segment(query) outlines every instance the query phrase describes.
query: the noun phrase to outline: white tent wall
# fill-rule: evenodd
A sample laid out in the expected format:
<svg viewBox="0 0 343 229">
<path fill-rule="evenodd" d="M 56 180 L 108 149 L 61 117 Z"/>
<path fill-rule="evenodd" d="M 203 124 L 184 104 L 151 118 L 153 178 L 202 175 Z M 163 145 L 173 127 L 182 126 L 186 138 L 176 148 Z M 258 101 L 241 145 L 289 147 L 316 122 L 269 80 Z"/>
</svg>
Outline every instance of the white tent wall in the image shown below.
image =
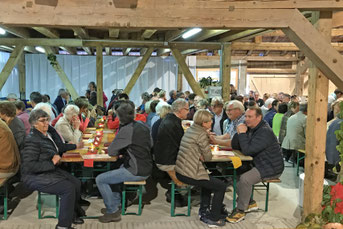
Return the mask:
<svg viewBox="0 0 343 229">
<path fill-rule="evenodd" d="M 19 98 L 19 73 L 17 67 L 15 67 L 12 71 L 6 82 L 3 87 L 0 91 L 0 97 L 5 97 L 10 93 L 15 93 Z M 2 52 L 0 52 L 0 69 L 2 70 L 5 65 L 7 62 L 10 56 L 10 53 Z"/>
<path fill-rule="evenodd" d="M 132 90 L 129 96 L 132 101 L 138 106 L 141 102 L 140 95 L 146 91 L 151 93 L 155 87 L 162 88 L 168 92 L 176 88 L 177 82 L 177 65 L 173 57 L 151 57 L 148 62 Z M 51 96 L 52 103 L 56 97 L 59 89 L 65 87 L 55 71 L 49 63 L 44 54 L 25 54 L 26 66 L 26 96 L 29 97 L 30 92 L 37 91 Z M 103 63 L 103 89 L 109 100 L 113 89 L 124 89 L 138 65 L 141 59 L 136 57 L 108 56 L 104 56 Z M 96 82 L 96 56 L 90 56 L 57 55 L 57 59 L 79 95 L 84 95 L 90 81 Z M 19 94 L 18 84 L 16 80 L 15 85 Z M 6 90 L 5 94 L 9 92 L 13 92 L 10 90 Z"/>
</svg>

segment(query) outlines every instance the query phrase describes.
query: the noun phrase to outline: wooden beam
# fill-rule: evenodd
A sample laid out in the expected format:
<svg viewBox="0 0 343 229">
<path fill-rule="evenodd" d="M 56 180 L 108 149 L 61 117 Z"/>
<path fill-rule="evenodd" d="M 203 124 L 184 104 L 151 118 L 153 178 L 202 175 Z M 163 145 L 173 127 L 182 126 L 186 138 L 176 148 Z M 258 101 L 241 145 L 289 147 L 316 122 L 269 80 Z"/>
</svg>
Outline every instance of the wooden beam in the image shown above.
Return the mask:
<svg viewBox="0 0 343 229">
<path fill-rule="evenodd" d="M 261 50 L 261 51 L 265 50 L 276 51 L 299 51 L 300 49 L 294 43 L 288 42 L 263 42 L 259 44 L 247 42 L 233 42 L 232 45 L 232 49 L 235 50 Z M 331 46 L 338 51 L 343 51 L 343 44 L 341 43 L 331 43 Z"/>
<path fill-rule="evenodd" d="M 183 75 L 180 67 L 178 67 L 178 71 L 177 84 L 177 91 L 184 91 L 182 90 L 183 88 Z"/>
<path fill-rule="evenodd" d="M 75 36 L 77 36 L 79 38 L 84 39 L 88 39 L 90 38 L 88 34 L 88 31 L 83 28 L 79 27 L 75 27 L 71 28 L 73 29 Z M 89 55 L 93 55 L 92 50 L 88 47 L 82 47 L 87 54 Z"/>
<path fill-rule="evenodd" d="M 259 9 L 255 7 L 243 9 L 231 8 L 235 3 L 227 2 L 227 7 L 218 7 L 217 2 L 211 1 L 213 9 L 197 8 L 198 7 L 189 8 L 185 7 L 168 9 L 164 8 L 138 8 L 134 10 L 120 9 L 112 7 L 108 7 L 108 2 L 87 1 L 83 1 L 82 7 L 74 0 L 60 2 L 58 7 L 44 7 L 33 5 L 29 10 L 21 8 L 25 4 L 24 0 L 15 1 L 7 0 L 0 1 L 0 24 L 10 25 L 43 27 L 49 25 L 57 27 L 85 27 L 148 28 L 158 29 L 189 28 L 196 26 L 203 28 L 224 29 L 228 28 L 232 29 L 253 28 L 283 28 L 287 27 L 289 19 L 292 15 L 294 8 L 290 9 Z M 334 1 L 333 5 L 338 4 L 343 5 L 342 3 Z M 191 3 L 195 6 L 195 0 Z M 333 0 L 327 0 L 328 3 Z M 229 5 L 231 10 L 229 12 Z"/>
<path fill-rule="evenodd" d="M 308 90 L 309 94 L 308 111 L 306 127 L 306 145 L 305 170 L 304 193 L 304 199 L 303 203 L 304 211 L 303 213 L 305 217 L 309 215 L 310 213 L 321 214 L 322 210 L 321 204 L 323 195 L 324 170 L 325 166 L 325 154 L 327 121 L 327 112 L 329 80 L 313 66 L 310 68 L 309 85 Z M 331 40 L 332 16 L 332 12 L 322 12 L 321 10 L 317 27 L 322 38 L 326 40 L 327 45 Z M 310 33 L 311 36 L 311 31 L 305 31 Z"/>
<path fill-rule="evenodd" d="M 20 58 L 24 49 L 24 46 L 22 45 L 17 45 L 11 54 L 7 62 L 3 68 L 0 74 L 0 90 L 1 90 L 6 82 L 12 71 L 15 66 Z"/>
<path fill-rule="evenodd" d="M 60 78 L 62 82 L 71 95 L 73 100 L 74 100 L 79 97 L 79 96 L 63 69 L 60 65 L 56 59 L 56 64 L 52 65 L 52 67 L 53 67 Z M 46 56 L 51 55 L 49 54 L 54 54 L 53 49 L 52 51 L 51 47 L 44 47 Z"/>
<path fill-rule="evenodd" d="M 301 97 L 302 95 L 303 97 L 304 80 L 304 78 L 302 74 L 301 75 L 301 70 L 300 70 L 302 66 L 303 63 L 300 60 L 297 64 L 296 75 L 296 79 L 295 88 L 293 94 L 297 94 L 296 95 Z"/>
<path fill-rule="evenodd" d="M 165 49 L 158 49 L 157 52 L 157 56 L 162 56 L 163 54 L 171 52 L 172 51 L 168 48 L 163 48 Z"/>
<path fill-rule="evenodd" d="M 19 86 L 20 98 L 21 100 L 25 100 L 26 98 L 26 80 L 25 63 L 25 57 L 24 53 L 22 53 L 20 59 L 19 59 L 17 64 L 18 68 L 19 82 Z"/>
<path fill-rule="evenodd" d="M 153 48 L 149 48 L 143 57 L 138 66 L 127 85 L 123 92 L 129 95 L 136 82 L 141 74 L 149 59 L 154 49 Z"/>
<path fill-rule="evenodd" d="M 289 56 L 249 56 L 232 56 L 231 59 L 234 60 L 244 60 L 256 62 L 267 62 L 271 61 L 280 62 L 289 62 L 298 61 L 298 59 L 297 57 Z"/>
<path fill-rule="evenodd" d="M 145 30 L 141 36 L 142 39 L 148 39 L 152 37 L 152 36 L 157 30 L 156 30 L 149 29 Z"/>
<path fill-rule="evenodd" d="M 107 55 L 109 56 L 112 55 L 112 48 L 110 47 L 105 47 L 106 56 Z"/>
<path fill-rule="evenodd" d="M 227 44 L 223 46 L 222 59 L 222 97 L 224 101 L 229 101 L 230 99 L 230 89 L 231 71 L 231 44 Z"/>
<path fill-rule="evenodd" d="M 176 40 L 182 36 L 182 34 L 187 30 L 185 29 L 177 29 L 179 30 L 167 31 L 165 37 L 165 41 L 170 42 L 174 41 L 175 40 Z"/>
<path fill-rule="evenodd" d="M 114 4 L 116 8 L 127 8 L 134 9 L 138 6 L 137 5 L 138 0 L 112 0 L 112 1 Z"/>
<path fill-rule="evenodd" d="M 233 30 L 232 32 L 234 33 L 233 35 L 225 36 L 225 34 L 223 34 L 219 40 L 219 42 L 229 42 L 241 39 L 264 32 L 267 30 L 265 29 L 251 29 L 240 32 L 236 33 L 235 34 Z"/>
<path fill-rule="evenodd" d="M 96 49 L 96 75 L 97 93 L 97 105 L 101 106 L 101 107 L 105 106 L 103 104 L 103 47 L 101 46 L 97 46 Z"/>
<path fill-rule="evenodd" d="M 140 51 L 140 55 L 143 56 L 144 56 L 148 49 L 146 48 L 141 48 Z"/>
<path fill-rule="evenodd" d="M 99 45 L 106 47 L 130 47 L 128 48 L 137 47 L 143 47 L 147 48 L 151 47 L 158 48 L 175 48 L 184 49 L 191 48 L 204 49 L 208 49 L 215 50 L 220 49 L 221 43 L 217 42 L 171 42 L 155 41 L 133 40 L 100 40 L 78 39 L 59 39 L 37 38 L 24 39 L 18 38 L 0 38 L 0 45 L 19 45 L 17 44 L 36 46 L 36 45 L 47 46 L 56 46 L 79 47 L 95 47 Z"/>
<path fill-rule="evenodd" d="M 46 28 L 44 27 L 31 27 L 40 33 L 47 37 L 56 39 L 60 38 L 60 36 L 57 30 L 53 29 Z M 66 51 L 70 54 L 76 54 L 76 49 L 71 48 L 67 47 L 61 47 L 62 49 Z"/>
<path fill-rule="evenodd" d="M 247 71 L 247 73 L 252 74 L 296 74 L 296 70 L 292 69 L 277 69 L 261 68 L 248 68 Z"/>
<path fill-rule="evenodd" d="M 195 81 L 194 77 L 190 71 L 188 66 L 186 64 L 182 55 L 179 50 L 173 48 L 172 51 L 172 53 L 174 57 L 178 64 L 178 67 L 181 68 L 182 71 L 188 83 L 192 89 L 194 93 L 204 98 L 205 98 L 205 96 L 201 89 L 199 84 Z"/>
<path fill-rule="evenodd" d="M 343 70 L 341 66 L 343 66 L 343 58 L 339 52 L 326 40 L 323 37 L 313 26 L 300 12 L 296 10 L 297 12 L 290 21 L 290 25 L 289 29 L 283 29 L 283 31 L 302 51 L 315 65 L 323 74 L 327 77 L 339 88 L 343 88 Z M 330 30 L 331 33 L 331 27 Z"/>
<path fill-rule="evenodd" d="M 7 31 L 7 32 L 12 34 L 18 37 L 25 38 L 29 38 L 30 36 L 29 30 L 25 28 L 21 28 L 11 27 L 3 25 L 1 25 L 1 29 L 2 28 Z"/>
<path fill-rule="evenodd" d="M 131 48 L 124 48 L 122 52 L 123 52 L 123 56 L 127 56 L 131 50 Z"/>
<path fill-rule="evenodd" d="M 116 40 L 119 36 L 120 29 L 110 28 L 109 31 L 109 37 L 111 38 L 115 38 Z"/>
</svg>

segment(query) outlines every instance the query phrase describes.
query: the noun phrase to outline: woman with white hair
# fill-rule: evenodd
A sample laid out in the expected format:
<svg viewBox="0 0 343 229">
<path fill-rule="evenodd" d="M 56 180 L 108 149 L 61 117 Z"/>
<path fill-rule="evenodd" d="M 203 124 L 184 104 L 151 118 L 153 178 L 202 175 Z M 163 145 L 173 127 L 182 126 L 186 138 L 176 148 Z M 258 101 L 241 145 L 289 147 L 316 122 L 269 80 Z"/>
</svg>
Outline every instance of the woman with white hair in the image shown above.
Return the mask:
<svg viewBox="0 0 343 229">
<path fill-rule="evenodd" d="M 64 115 L 58 121 L 55 126 L 56 130 L 61 134 L 65 141 L 70 142 L 77 144 L 80 140 L 82 133 L 79 129 L 80 125 L 80 121 L 78 117 L 79 112 L 79 108 L 75 105 L 74 105 L 69 104 L 64 110 Z"/>
</svg>

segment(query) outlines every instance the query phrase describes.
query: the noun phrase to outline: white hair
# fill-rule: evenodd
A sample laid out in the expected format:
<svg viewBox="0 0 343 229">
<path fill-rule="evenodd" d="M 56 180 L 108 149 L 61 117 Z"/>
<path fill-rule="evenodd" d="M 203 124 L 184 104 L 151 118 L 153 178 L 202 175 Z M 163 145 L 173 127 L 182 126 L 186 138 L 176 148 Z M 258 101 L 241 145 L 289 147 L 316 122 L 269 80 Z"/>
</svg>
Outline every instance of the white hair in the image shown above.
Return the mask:
<svg viewBox="0 0 343 229">
<path fill-rule="evenodd" d="M 33 109 L 33 110 L 37 110 L 40 109 L 46 112 L 50 117 L 50 121 L 52 121 L 55 117 L 54 113 L 52 112 L 52 108 L 50 104 L 42 102 L 41 102 L 37 104 L 36 105 Z"/>
<path fill-rule="evenodd" d="M 77 105 L 70 104 L 69 105 L 68 104 L 66 108 L 65 108 L 63 113 L 65 118 L 69 121 L 71 120 L 74 115 L 78 115 L 80 110 L 79 107 L 75 106 Z"/>
<path fill-rule="evenodd" d="M 232 105 L 235 110 L 237 108 L 240 109 L 243 114 L 245 111 L 244 105 L 239 101 L 237 100 L 233 100 L 229 102 L 227 106 L 228 107 Z"/>
</svg>

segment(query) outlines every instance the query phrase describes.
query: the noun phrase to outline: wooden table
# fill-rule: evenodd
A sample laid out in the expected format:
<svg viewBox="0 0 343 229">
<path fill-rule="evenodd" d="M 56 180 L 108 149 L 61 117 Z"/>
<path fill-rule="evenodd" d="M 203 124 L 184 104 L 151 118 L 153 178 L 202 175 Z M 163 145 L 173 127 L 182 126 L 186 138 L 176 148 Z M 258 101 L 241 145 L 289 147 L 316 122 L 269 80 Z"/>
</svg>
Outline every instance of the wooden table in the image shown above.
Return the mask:
<svg viewBox="0 0 343 229">
<path fill-rule="evenodd" d="M 233 179 L 233 209 L 235 209 L 236 205 L 236 189 L 237 177 L 236 170 L 233 166 L 233 164 L 227 164 L 226 168 L 224 169 L 233 170 L 233 174 L 231 175 L 223 175 L 218 177 L 232 177 Z M 231 157 L 233 156 L 225 156 L 222 155 L 218 156 L 213 156 L 211 160 L 207 161 L 206 162 L 206 163 L 219 162 L 230 162 L 232 161 Z M 233 153 L 243 161 L 251 161 L 254 159 L 250 156 L 247 156 L 241 153 L 240 151 L 236 150 L 232 150 Z M 217 168 L 208 168 L 206 169 L 211 170 L 215 169 Z"/>
</svg>

